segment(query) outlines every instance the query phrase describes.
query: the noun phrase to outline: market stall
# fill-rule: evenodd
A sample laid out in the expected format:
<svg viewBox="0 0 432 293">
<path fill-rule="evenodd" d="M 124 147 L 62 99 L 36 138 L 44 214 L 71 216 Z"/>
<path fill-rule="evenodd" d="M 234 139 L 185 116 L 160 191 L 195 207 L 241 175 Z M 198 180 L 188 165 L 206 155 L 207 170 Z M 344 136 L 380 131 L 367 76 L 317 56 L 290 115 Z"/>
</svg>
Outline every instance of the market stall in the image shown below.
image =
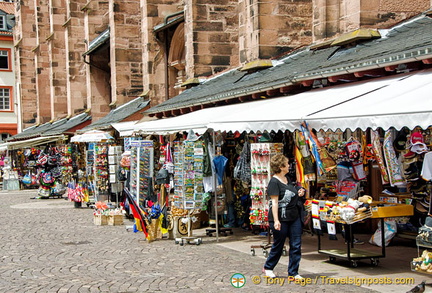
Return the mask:
<svg viewBox="0 0 432 293">
<path fill-rule="evenodd" d="M 88 206 L 93 205 L 97 202 L 102 201 L 106 202 L 111 200 L 111 192 L 114 191 L 120 194 L 121 188 L 116 185 L 118 182 L 115 172 L 120 160 L 121 149 L 115 151 L 112 147 L 116 145 L 113 136 L 108 132 L 97 130 L 91 130 L 71 137 L 71 143 L 78 146 L 85 152 L 85 166 L 79 169 L 84 173 L 78 178 L 73 178 L 68 184 L 68 197 L 80 207 L 80 203 L 85 202 Z M 109 169 L 114 169 L 111 173 Z"/>
</svg>

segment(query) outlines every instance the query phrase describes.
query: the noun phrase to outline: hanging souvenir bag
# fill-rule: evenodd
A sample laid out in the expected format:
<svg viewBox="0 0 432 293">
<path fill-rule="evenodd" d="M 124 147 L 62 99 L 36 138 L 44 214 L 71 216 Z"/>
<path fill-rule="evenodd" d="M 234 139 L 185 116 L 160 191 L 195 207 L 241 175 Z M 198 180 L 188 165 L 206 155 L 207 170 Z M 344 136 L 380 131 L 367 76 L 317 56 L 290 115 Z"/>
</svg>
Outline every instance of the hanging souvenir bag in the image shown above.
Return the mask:
<svg viewBox="0 0 432 293">
<path fill-rule="evenodd" d="M 366 178 L 366 174 L 363 167 L 363 159 L 362 146 L 360 142 L 351 138 L 349 142 L 346 143 L 345 147 L 345 151 L 347 156 L 351 162 L 353 169 L 353 177 L 357 180 L 362 180 Z"/>
<path fill-rule="evenodd" d="M 31 185 L 37 185 L 37 176 L 34 174 L 31 175 L 31 181 L 32 179 Z"/>
<path fill-rule="evenodd" d="M 358 162 L 363 160 L 362 155 L 362 147 L 359 141 L 355 140 L 352 138 L 347 142 L 345 146 L 346 155 L 347 155 L 350 161 Z"/>
<path fill-rule="evenodd" d="M 49 186 L 53 183 L 54 183 L 54 177 L 53 177 L 51 172 L 44 172 L 42 175 L 42 180 L 44 184 L 44 185 Z"/>
<path fill-rule="evenodd" d="M 45 166 L 47 163 L 48 159 L 48 155 L 44 153 L 40 153 L 40 154 L 37 161 L 37 165 L 41 166 Z"/>
<path fill-rule="evenodd" d="M 81 184 L 78 184 L 75 189 L 75 201 L 78 202 L 83 202 L 85 197 L 84 190 Z"/>
<path fill-rule="evenodd" d="M 353 177 L 357 180 L 362 180 L 366 178 L 366 173 L 364 169 L 363 164 L 362 162 L 353 162 L 351 163 L 353 170 Z"/>
<path fill-rule="evenodd" d="M 69 199 L 69 200 L 74 201 L 75 201 L 76 193 L 76 189 L 75 182 L 72 181 L 68 183 L 67 191 L 67 195 Z"/>
<path fill-rule="evenodd" d="M 240 157 L 234 169 L 234 177 L 248 183 L 251 182 L 251 175 L 250 154 L 251 156 L 250 149 L 250 144 L 246 141 L 243 146 L 242 153 L 241 151 Z"/>
<path fill-rule="evenodd" d="M 50 189 L 43 186 L 41 186 L 40 188 L 39 186 L 38 192 L 38 196 L 43 197 L 49 197 L 50 195 Z"/>
<path fill-rule="evenodd" d="M 60 166 L 56 166 L 58 167 L 54 167 L 53 169 L 51 169 L 52 176 L 55 178 L 57 178 L 61 177 L 62 173 L 61 171 L 61 167 Z"/>
<path fill-rule="evenodd" d="M 119 166 L 117 177 L 118 175 L 118 180 L 121 181 L 125 181 L 127 180 L 126 171 L 124 168 L 120 167 Z"/>
<path fill-rule="evenodd" d="M 60 161 L 60 155 L 58 149 L 54 147 L 52 147 L 49 152 L 49 155 L 47 160 L 47 164 L 51 166 L 56 166 Z"/>
<path fill-rule="evenodd" d="M 52 192 L 55 194 L 60 195 L 64 194 L 66 190 L 63 184 L 62 184 L 57 181 L 55 181 L 52 188 Z"/>
<path fill-rule="evenodd" d="M 30 185 L 32 182 L 31 174 L 30 171 L 25 175 L 24 175 L 22 179 L 22 183 L 26 185 Z"/>
<path fill-rule="evenodd" d="M 88 187 L 82 187 L 83 198 L 83 202 L 88 202 L 90 201 L 89 196 L 89 191 Z"/>
<path fill-rule="evenodd" d="M 169 142 L 166 146 L 165 153 L 165 159 L 163 168 L 165 168 L 170 174 L 174 174 L 174 166 L 170 143 Z"/>
</svg>

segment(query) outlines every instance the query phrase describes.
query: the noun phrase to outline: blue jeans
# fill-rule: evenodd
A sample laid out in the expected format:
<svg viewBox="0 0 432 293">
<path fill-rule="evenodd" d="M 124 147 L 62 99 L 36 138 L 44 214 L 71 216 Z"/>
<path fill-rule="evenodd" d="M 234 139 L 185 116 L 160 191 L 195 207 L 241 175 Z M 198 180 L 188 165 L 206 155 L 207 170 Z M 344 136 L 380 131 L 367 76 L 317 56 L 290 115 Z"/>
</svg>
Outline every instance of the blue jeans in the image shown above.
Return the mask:
<svg viewBox="0 0 432 293">
<path fill-rule="evenodd" d="M 231 202 L 227 204 L 227 214 L 226 221 L 227 221 L 226 225 L 230 227 L 236 227 L 236 213 L 235 209 L 234 202 Z"/>
<path fill-rule="evenodd" d="M 264 269 L 269 270 L 273 270 L 279 261 L 282 255 L 285 242 L 286 238 L 289 237 L 289 257 L 288 272 L 288 276 L 293 276 L 297 275 L 301 258 L 301 246 L 302 226 L 300 218 L 298 218 L 294 221 L 290 222 L 281 222 L 281 230 L 274 230 L 274 222 L 269 222 L 269 226 L 273 233 L 273 244 L 267 259 L 264 266 Z"/>
</svg>

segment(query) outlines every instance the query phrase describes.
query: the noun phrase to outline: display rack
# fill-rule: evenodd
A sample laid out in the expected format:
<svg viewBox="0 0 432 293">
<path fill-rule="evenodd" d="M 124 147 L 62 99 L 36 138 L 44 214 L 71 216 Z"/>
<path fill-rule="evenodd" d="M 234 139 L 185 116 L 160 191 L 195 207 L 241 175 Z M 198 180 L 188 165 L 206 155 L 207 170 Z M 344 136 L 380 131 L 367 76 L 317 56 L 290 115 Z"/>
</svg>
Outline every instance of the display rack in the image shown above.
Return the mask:
<svg viewBox="0 0 432 293">
<path fill-rule="evenodd" d="M 93 171 L 94 169 L 95 195 L 95 202 L 100 201 L 104 201 L 108 199 L 109 189 L 109 184 L 108 149 L 108 144 L 99 143 L 94 145 L 94 166 Z"/>
<path fill-rule="evenodd" d="M 371 203 L 370 212 L 364 213 L 357 213 L 352 220 L 348 221 L 336 220 L 335 222 L 344 226 L 346 235 L 345 234 L 346 249 L 322 249 L 321 245 L 321 233 L 317 233 L 318 237 L 318 252 L 329 256 L 330 262 L 336 262 L 336 259 L 344 259 L 349 261 L 352 267 L 358 267 L 358 261 L 364 259 L 369 259 L 372 265 L 377 266 L 379 263 L 379 258 L 383 258 L 386 256 L 385 231 L 384 219 L 390 217 L 396 217 L 411 216 L 413 213 L 412 209 L 410 205 L 379 206 L 373 203 Z M 354 248 L 352 228 L 352 224 L 369 219 L 379 219 L 381 227 L 381 252 L 377 252 L 362 250 Z M 317 214 L 316 209 L 312 205 L 312 215 Z M 325 215 L 322 219 L 326 220 Z M 314 227 L 317 227 L 314 222 Z"/>
<path fill-rule="evenodd" d="M 358 261 L 364 259 L 370 259 L 372 265 L 377 266 L 379 263 L 379 258 L 385 258 L 385 244 L 384 229 L 381 229 L 381 243 L 383 243 L 381 253 L 369 251 L 362 250 L 354 248 L 352 229 L 352 223 L 348 224 L 338 223 L 344 225 L 346 236 L 345 234 L 346 249 L 321 249 L 321 237 L 320 233 L 317 233 L 318 239 L 318 252 L 322 254 L 328 255 L 330 262 L 335 263 L 337 259 L 344 259 L 349 261 L 352 267 L 358 267 Z M 381 227 L 385 227 L 384 224 L 384 218 L 381 218 Z"/>
<path fill-rule="evenodd" d="M 264 243 L 255 245 L 251 245 L 251 254 L 255 256 L 255 249 L 262 249 L 264 255 L 267 256 L 268 250 L 272 246 L 271 241 L 271 233 L 267 223 L 268 205 L 267 195 L 266 193 L 267 187 L 271 177 L 270 163 L 271 157 L 279 153 L 282 153 L 283 145 L 282 143 L 253 143 L 251 146 L 251 189 L 250 194 L 252 205 L 251 203 L 250 219 L 251 225 L 260 228 L 265 227 L 267 234 L 267 243 Z M 283 254 L 286 255 L 286 248 L 284 245 Z"/>
<path fill-rule="evenodd" d="M 143 140 L 138 140 L 134 141 L 131 141 L 131 167 L 130 192 L 132 196 L 137 203 L 141 208 L 145 208 L 145 201 L 151 188 L 154 164 L 154 154 L 153 141 Z"/>
<path fill-rule="evenodd" d="M 430 265 L 432 258 L 432 227 L 428 226 L 428 219 L 423 226 L 419 228 L 418 234 L 416 237 L 416 242 L 418 254 L 418 257 L 414 259 L 411 263 L 411 270 L 417 272 L 429 275 L 432 275 L 432 265 Z M 421 255 L 420 252 L 420 248 L 426 248 Z"/>
<path fill-rule="evenodd" d="M 175 237 L 175 244 L 185 245 L 185 243 L 198 245 L 202 243 L 202 239 L 198 237 L 194 237 L 192 231 L 192 223 L 191 216 L 194 211 L 201 208 L 204 191 L 203 180 L 203 170 L 204 152 L 203 141 L 184 141 L 183 143 L 175 142 L 174 147 L 174 194 L 172 204 L 176 207 L 187 211 L 186 220 L 187 218 L 187 236 Z"/>
<path fill-rule="evenodd" d="M 110 191 L 111 193 L 116 195 L 116 205 L 118 208 L 119 204 L 119 194 L 122 190 L 122 184 L 119 182 L 118 175 L 119 166 L 122 152 L 122 147 L 120 146 L 109 146 L 108 152 L 109 174 Z"/>
</svg>

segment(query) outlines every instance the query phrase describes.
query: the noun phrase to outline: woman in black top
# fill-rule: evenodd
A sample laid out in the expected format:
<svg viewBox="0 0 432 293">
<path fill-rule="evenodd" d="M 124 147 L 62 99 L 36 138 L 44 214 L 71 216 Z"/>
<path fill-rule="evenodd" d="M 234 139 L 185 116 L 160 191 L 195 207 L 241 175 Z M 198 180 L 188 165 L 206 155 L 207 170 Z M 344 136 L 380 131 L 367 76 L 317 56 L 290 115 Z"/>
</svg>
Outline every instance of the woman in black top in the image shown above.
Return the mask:
<svg viewBox="0 0 432 293">
<path fill-rule="evenodd" d="M 288 276 L 296 280 L 302 279 L 298 272 L 301 255 L 302 216 L 303 212 L 304 197 L 306 190 L 303 188 L 294 186 L 288 179 L 286 175 L 289 170 L 289 165 L 288 160 L 283 154 L 278 154 L 271 158 L 270 166 L 273 176 L 270 181 L 267 188 L 267 193 L 270 198 L 268 218 L 270 228 L 273 233 L 273 244 L 264 266 L 264 272 L 266 276 L 272 278 L 276 277 L 273 271 L 279 260 L 283 252 L 286 238 L 289 237 L 289 253 Z"/>
</svg>

